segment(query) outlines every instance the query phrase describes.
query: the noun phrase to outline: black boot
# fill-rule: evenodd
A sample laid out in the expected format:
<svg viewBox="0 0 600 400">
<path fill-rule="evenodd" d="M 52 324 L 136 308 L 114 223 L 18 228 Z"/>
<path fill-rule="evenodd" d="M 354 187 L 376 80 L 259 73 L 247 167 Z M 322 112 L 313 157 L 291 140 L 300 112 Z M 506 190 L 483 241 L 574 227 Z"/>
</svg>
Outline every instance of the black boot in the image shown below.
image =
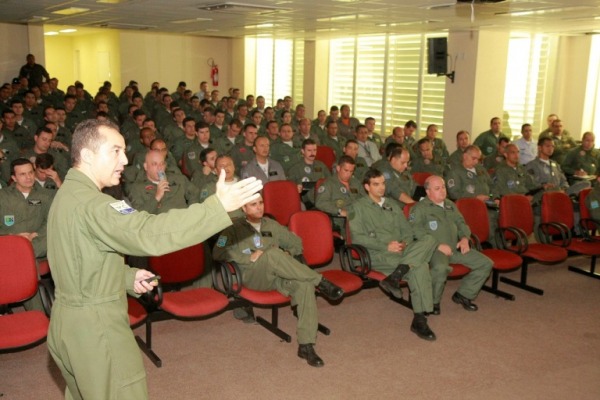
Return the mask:
<svg viewBox="0 0 600 400">
<path fill-rule="evenodd" d="M 404 276 L 410 269 L 409 265 L 403 264 L 399 264 L 397 268 L 389 275 L 379 283 L 380 287 L 387 293 L 396 298 L 401 299 L 402 297 L 402 293 L 401 286 L 400 282 Z"/>
<path fill-rule="evenodd" d="M 430 329 L 427 323 L 427 319 L 423 313 L 415 313 L 411 326 L 411 331 L 415 333 L 419 338 L 430 341 L 435 341 L 436 337 L 435 333 Z"/>
<path fill-rule="evenodd" d="M 315 367 L 320 367 L 324 366 L 324 362 L 316 353 L 314 349 L 313 344 L 300 344 L 298 350 L 298 356 L 306 360 L 309 365 Z"/>
<path fill-rule="evenodd" d="M 324 296 L 330 300 L 333 301 L 339 300 L 344 294 L 343 289 L 324 278 L 322 278 L 317 287 L 317 290 Z"/>
<path fill-rule="evenodd" d="M 458 303 L 456 304 L 461 304 L 465 310 L 470 311 L 477 311 L 478 309 L 477 305 L 475 304 L 469 299 L 465 297 L 458 292 L 455 292 L 452 297 L 453 302 Z"/>
</svg>

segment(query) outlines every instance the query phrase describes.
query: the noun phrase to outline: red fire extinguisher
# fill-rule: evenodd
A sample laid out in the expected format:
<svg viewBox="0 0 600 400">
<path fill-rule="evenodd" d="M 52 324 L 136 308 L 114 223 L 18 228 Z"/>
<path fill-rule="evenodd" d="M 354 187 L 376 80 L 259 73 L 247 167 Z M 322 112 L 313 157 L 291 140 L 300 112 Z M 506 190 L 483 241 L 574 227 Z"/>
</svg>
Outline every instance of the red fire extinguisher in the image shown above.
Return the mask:
<svg viewBox="0 0 600 400">
<path fill-rule="evenodd" d="M 212 85 L 216 87 L 217 86 L 219 85 L 219 72 L 218 65 L 214 63 L 214 61 L 212 58 L 208 60 L 211 67 L 211 75 Z"/>
</svg>

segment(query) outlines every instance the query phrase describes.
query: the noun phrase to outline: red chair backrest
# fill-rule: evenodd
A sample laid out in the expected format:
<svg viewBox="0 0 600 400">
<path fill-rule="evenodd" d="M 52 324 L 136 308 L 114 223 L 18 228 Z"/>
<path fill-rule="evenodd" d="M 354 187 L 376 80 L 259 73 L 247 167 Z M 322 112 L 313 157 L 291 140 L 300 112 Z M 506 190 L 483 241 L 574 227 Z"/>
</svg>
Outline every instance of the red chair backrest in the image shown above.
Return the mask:
<svg viewBox="0 0 600 400">
<path fill-rule="evenodd" d="M 425 180 L 433 174 L 426 172 L 413 172 L 412 175 L 413 179 L 417 185 L 422 186 L 424 186 Z"/>
<path fill-rule="evenodd" d="M 161 276 L 161 282 L 165 284 L 172 284 L 181 283 L 193 280 L 203 274 L 205 267 L 204 249 L 203 242 L 199 244 L 174 252 L 159 256 L 149 257 L 149 263 L 150 269 L 155 273 Z"/>
<path fill-rule="evenodd" d="M 289 222 L 289 230 L 302 238 L 303 248 L 303 254 L 307 264 L 310 266 L 319 266 L 327 264 L 332 260 L 334 251 L 331 220 L 328 215 L 320 211 L 312 210 L 310 211 L 301 211 L 292 215 Z"/>
<path fill-rule="evenodd" d="M 590 212 L 587 206 L 585 201 L 588 195 L 591 193 L 592 189 L 591 188 L 587 188 L 585 189 L 580 191 L 579 194 L 579 199 L 580 217 L 582 220 L 585 219 L 590 219 L 591 217 Z"/>
<path fill-rule="evenodd" d="M 517 194 L 510 194 L 502 197 L 500 201 L 500 211 L 498 221 L 498 226 L 502 228 L 513 227 L 519 228 L 524 231 L 526 235 L 530 235 L 533 231 L 534 219 L 532 209 L 529 200 L 526 196 Z"/>
<path fill-rule="evenodd" d="M 541 206 L 541 222 L 545 223 L 550 222 L 556 222 L 564 224 L 570 229 L 572 229 L 574 224 L 573 209 L 573 205 L 569 196 L 565 193 L 556 191 L 557 192 L 547 192 L 543 194 Z"/>
<path fill-rule="evenodd" d="M 277 181 L 267 182 L 264 186 L 263 190 L 264 212 L 267 214 L 271 215 L 282 225 L 287 226 L 290 218 L 293 214 L 301 210 L 301 205 L 300 196 L 297 189 L 297 185 L 291 181 L 286 180 L 284 181 Z"/>
<path fill-rule="evenodd" d="M 334 151 L 331 147 L 327 146 L 323 146 L 319 145 L 317 149 L 316 159 L 324 163 L 331 172 L 332 168 L 336 161 L 336 156 Z"/>
<path fill-rule="evenodd" d="M 30 298 L 36 293 L 38 286 L 38 280 L 34 253 L 32 245 L 30 241 L 24 237 L 13 235 L 0 236 L 0 304 L 18 303 Z"/>
<path fill-rule="evenodd" d="M 457 200 L 456 205 L 463 216 L 473 235 L 474 235 L 482 242 L 488 241 L 489 237 L 489 224 L 486 204 L 482 200 L 475 198 L 462 198 Z"/>
</svg>

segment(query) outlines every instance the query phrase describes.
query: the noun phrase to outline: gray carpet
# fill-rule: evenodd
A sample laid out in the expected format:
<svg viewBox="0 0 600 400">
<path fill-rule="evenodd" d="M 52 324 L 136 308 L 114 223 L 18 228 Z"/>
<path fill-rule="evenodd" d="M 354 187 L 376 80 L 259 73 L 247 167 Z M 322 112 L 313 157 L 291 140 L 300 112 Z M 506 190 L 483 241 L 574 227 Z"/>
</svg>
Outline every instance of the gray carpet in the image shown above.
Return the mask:
<svg viewBox="0 0 600 400">
<path fill-rule="evenodd" d="M 569 272 L 565 264 L 558 266 L 532 265 L 529 282 L 545 290 L 544 296 L 539 296 L 502 284 L 502 288 L 516 295 L 516 301 L 509 302 L 482 291 L 476 302 L 481 310 L 470 314 L 450 300 L 460 281 L 450 281 L 445 291 L 441 315 L 429 317 L 430 325 L 439 338 L 432 343 L 421 340 L 409 331 L 411 312 L 387 298 L 378 288 L 366 290 L 345 298 L 341 304 L 334 306 L 319 298 L 320 321 L 332 330 L 330 337 L 319 334 L 317 350 L 326 363 L 325 368 L 312 368 L 296 356 L 295 325 L 289 309 L 282 309 L 280 325 L 294 337 L 292 344 L 285 343 L 258 325 L 246 325 L 234 319 L 230 311 L 202 322 L 162 321 L 154 325 L 154 349 L 163 361 L 163 368 L 157 368 L 145 358 L 151 399 L 459 399 L 599 399 L 600 393 L 600 281 Z M 45 343 L 33 349 L 0 356 L 0 392 L 3 400 L 61 399 L 64 383 L 48 354 Z M 589 258 L 574 258 L 570 262 L 587 266 Z M 258 314 L 268 316 L 268 311 L 259 309 Z M 142 327 L 135 332 L 144 335 Z M 517 279 L 518 272 L 509 274 Z"/>
</svg>

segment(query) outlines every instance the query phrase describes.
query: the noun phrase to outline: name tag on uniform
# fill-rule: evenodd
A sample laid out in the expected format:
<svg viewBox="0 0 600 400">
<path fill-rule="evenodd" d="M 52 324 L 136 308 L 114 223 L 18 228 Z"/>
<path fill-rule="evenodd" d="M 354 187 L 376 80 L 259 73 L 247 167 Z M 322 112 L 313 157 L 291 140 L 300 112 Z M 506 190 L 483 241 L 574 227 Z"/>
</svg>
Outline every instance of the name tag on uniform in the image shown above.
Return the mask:
<svg viewBox="0 0 600 400">
<path fill-rule="evenodd" d="M 269 176 L 274 176 L 278 175 L 278 172 L 276 171 L 269 171 Z"/>
<path fill-rule="evenodd" d="M 392 211 L 392 207 L 390 206 L 385 205 L 381 208 L 385 211 Z"/>
<path fill-rule="evenodd" d="M 121 214 L 126 215 L 134 213 L 136 210 L 130 206 L 123 200 L 115 202 L 114 202 L 109 205 L 115 210 Z"/>
</svg>

